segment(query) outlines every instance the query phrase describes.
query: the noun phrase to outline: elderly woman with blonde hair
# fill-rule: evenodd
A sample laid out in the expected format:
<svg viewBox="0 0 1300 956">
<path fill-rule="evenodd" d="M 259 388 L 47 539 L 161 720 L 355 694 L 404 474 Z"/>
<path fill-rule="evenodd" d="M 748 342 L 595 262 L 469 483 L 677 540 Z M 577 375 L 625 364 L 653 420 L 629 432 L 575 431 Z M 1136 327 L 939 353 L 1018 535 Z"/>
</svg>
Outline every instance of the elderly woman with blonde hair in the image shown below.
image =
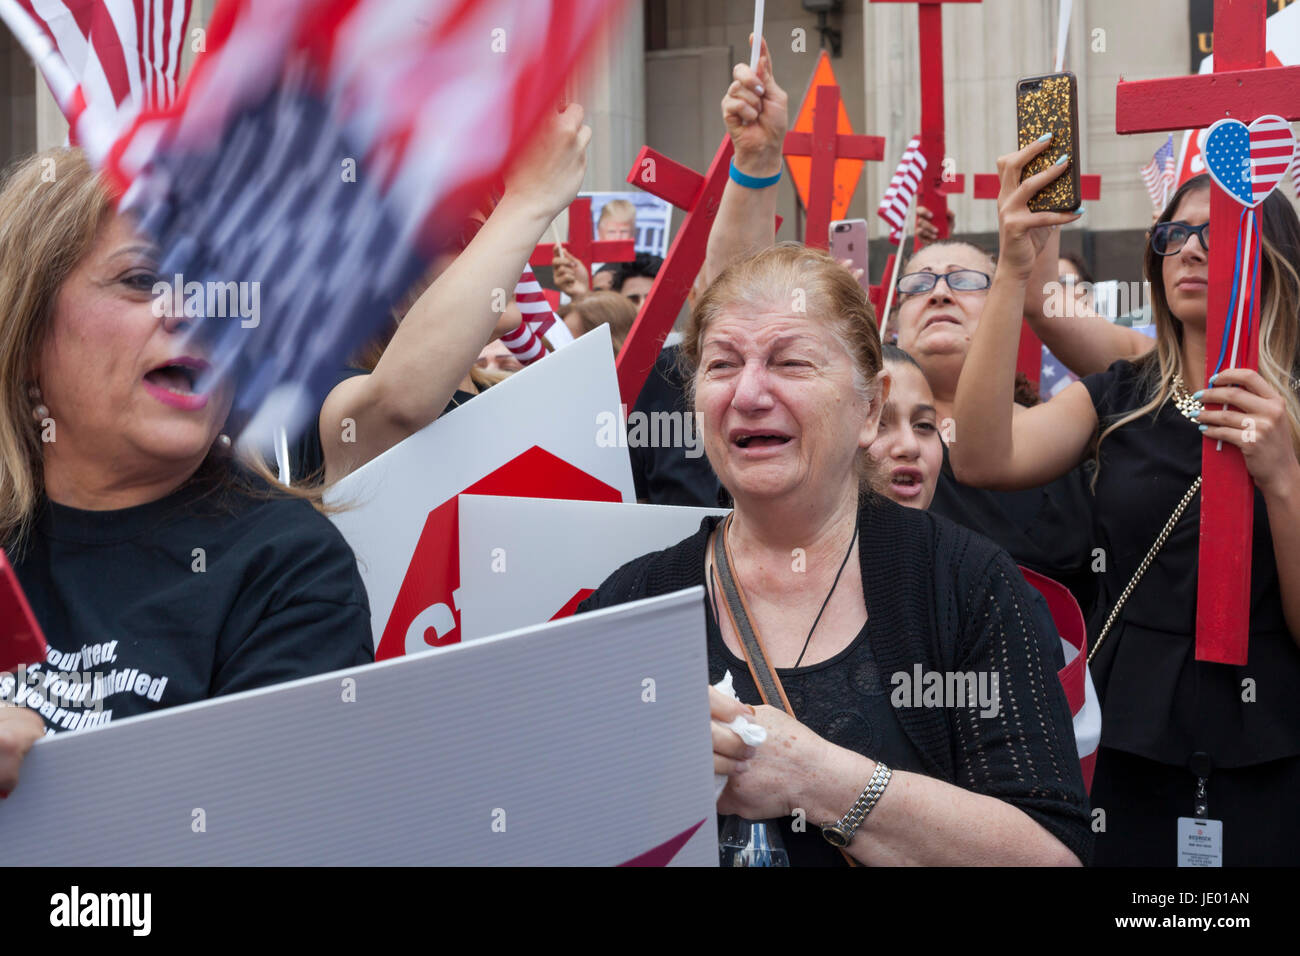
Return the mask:
<svg viewBox="0 0 1300 956">
<path fill-rule="evenodd" d="M 990 542 L 926 511 L 907 509 L 869 491 L 869 448 L 890 386 L 872 308 L 848 271 L 822 252 L 783 243 L 723 271 L 695 306 L 681 347 L 709 461 L 736 503 L 729 517 L 706 519 L 696 534 L 671 548 L 636 559 L 614 572 L 580 608 L 585 611 L 704 584 L 710 681 L 731 673 L 739 701 L 710 688 L 715 770 L 730 777 L 718 810 L 753 820 L 779 820 L 791 864 L 1080 864 L 1090 853 L 1089 814 L 1067 704 L 1058 681 L 1059 637 L 1010 558 Z M 767 729 L 767 741 L 750 748 L 726 725 L 742 714 Z"/>
</svg>

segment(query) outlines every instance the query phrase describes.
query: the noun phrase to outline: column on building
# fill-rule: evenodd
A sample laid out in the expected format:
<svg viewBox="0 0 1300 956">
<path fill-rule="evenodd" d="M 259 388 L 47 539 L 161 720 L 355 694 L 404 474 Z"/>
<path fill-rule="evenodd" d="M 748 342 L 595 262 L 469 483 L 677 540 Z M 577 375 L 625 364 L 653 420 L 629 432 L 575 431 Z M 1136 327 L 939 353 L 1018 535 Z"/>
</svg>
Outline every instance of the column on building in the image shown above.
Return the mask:
<svg viewBox="0 0 1300 956">
<path fill-rule="evenodd" d="M 645 142 L 646 130 L 645 106 L 644 17 L 641 0 L 623 5 L 624 14 L 607 18 L 588 60 L 571 85 L 573 98 L 582 104 L 586 112 L 586 121 L 593 131 L 584 190 L 616 190 L 629 188 L 625 180 L 637 152 Z"/>
</svg>

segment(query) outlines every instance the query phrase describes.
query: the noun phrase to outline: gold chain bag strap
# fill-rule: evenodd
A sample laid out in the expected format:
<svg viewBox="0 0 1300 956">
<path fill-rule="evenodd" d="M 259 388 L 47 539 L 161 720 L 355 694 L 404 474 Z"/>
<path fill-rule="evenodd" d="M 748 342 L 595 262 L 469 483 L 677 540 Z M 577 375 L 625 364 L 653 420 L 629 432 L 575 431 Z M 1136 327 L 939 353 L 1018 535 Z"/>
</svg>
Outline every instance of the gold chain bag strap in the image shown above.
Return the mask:
<svg viewBox="0 0 1300 956">
<path fill-rule="evenodd" d="M 1090 664 L 1119 615 L 1127 600 L 1146 571 L 1157 555 L 1186 509 L 1201 487 L 1202 477 L 1198 476 L 1175 508 L 1150 549 L 1117 600 L 1088 656 Z"/>
</svg>

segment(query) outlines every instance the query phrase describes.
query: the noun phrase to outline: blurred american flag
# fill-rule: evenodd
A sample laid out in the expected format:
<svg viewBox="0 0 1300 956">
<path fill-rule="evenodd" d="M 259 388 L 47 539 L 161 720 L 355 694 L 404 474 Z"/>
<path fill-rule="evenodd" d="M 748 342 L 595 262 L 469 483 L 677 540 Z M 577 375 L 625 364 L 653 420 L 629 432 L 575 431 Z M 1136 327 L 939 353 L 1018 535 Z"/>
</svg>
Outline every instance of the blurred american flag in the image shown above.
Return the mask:
<svg viewBox="0 0 1300 956">
<path fill-rule="evenodd" d="M 293 436 L 313 420 L 347 357 L 384 327 L 394 306 L 420 278 L 433 256 L 458 234 L 464 217 L 522 150 L 546 111 L 556 109 L 566 79 L 590 41 L 622 3 L 606 0 L 260 0 L 221 0 L 208 27 L 207 52 L 198 59 L 173 108 L 145 109 L 103 157 L 103 170 L 124 192 L 122 203 L 160 250 L 159 275 L 190 281 L 257 284 L 261 318 L 254 324 L 207 316 L 194 331 L 212 364 L 199 387 L 225 376 L 237 384 L 227 432 L 269 450 L 281 425 Z"/>
</svg>

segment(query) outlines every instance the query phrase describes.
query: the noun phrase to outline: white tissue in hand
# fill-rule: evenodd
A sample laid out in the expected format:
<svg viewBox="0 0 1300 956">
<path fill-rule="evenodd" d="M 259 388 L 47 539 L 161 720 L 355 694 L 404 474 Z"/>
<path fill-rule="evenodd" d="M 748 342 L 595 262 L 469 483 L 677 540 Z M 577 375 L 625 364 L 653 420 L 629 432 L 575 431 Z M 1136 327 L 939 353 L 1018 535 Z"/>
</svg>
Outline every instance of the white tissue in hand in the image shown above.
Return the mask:
<svg viewBox="0 0 1300 956">
<path fill-rule="evenodd" d="M 726 726 L 739 735 L 747 746 L 756 746 L 766 741 L 766 730 L 763 726 L 750 722 L 743 716 L 739 716 Z"/>
<path fill-rule="evenodd" d="M 749 746 L 756 746 L 766 741 L 766 729 L 760 725 L 751 722 L 743 716 L 739 716 L 725 726 L 734 731 Z M 717 690 L 735 699 L 739 699 L 734 690 L 732 682 L 732 676 L 728 670 L 717 684 L 713 685 Z M 727 783 L 729 777 L 715 773 L 715 801 L 719 798 Z"/>
<path fill-rule="evenodd" d="M 766 729 L 760 725 L 750 722 L 743 715 L 736 718 L 726 726 L 738 735 L 749 746 L 756 746 L 766 741 Z M 713 686 L 719 691 L 739 701 L 734 689 L 732 675 L 728 669 L 721 680 Z"/>
</svg>

